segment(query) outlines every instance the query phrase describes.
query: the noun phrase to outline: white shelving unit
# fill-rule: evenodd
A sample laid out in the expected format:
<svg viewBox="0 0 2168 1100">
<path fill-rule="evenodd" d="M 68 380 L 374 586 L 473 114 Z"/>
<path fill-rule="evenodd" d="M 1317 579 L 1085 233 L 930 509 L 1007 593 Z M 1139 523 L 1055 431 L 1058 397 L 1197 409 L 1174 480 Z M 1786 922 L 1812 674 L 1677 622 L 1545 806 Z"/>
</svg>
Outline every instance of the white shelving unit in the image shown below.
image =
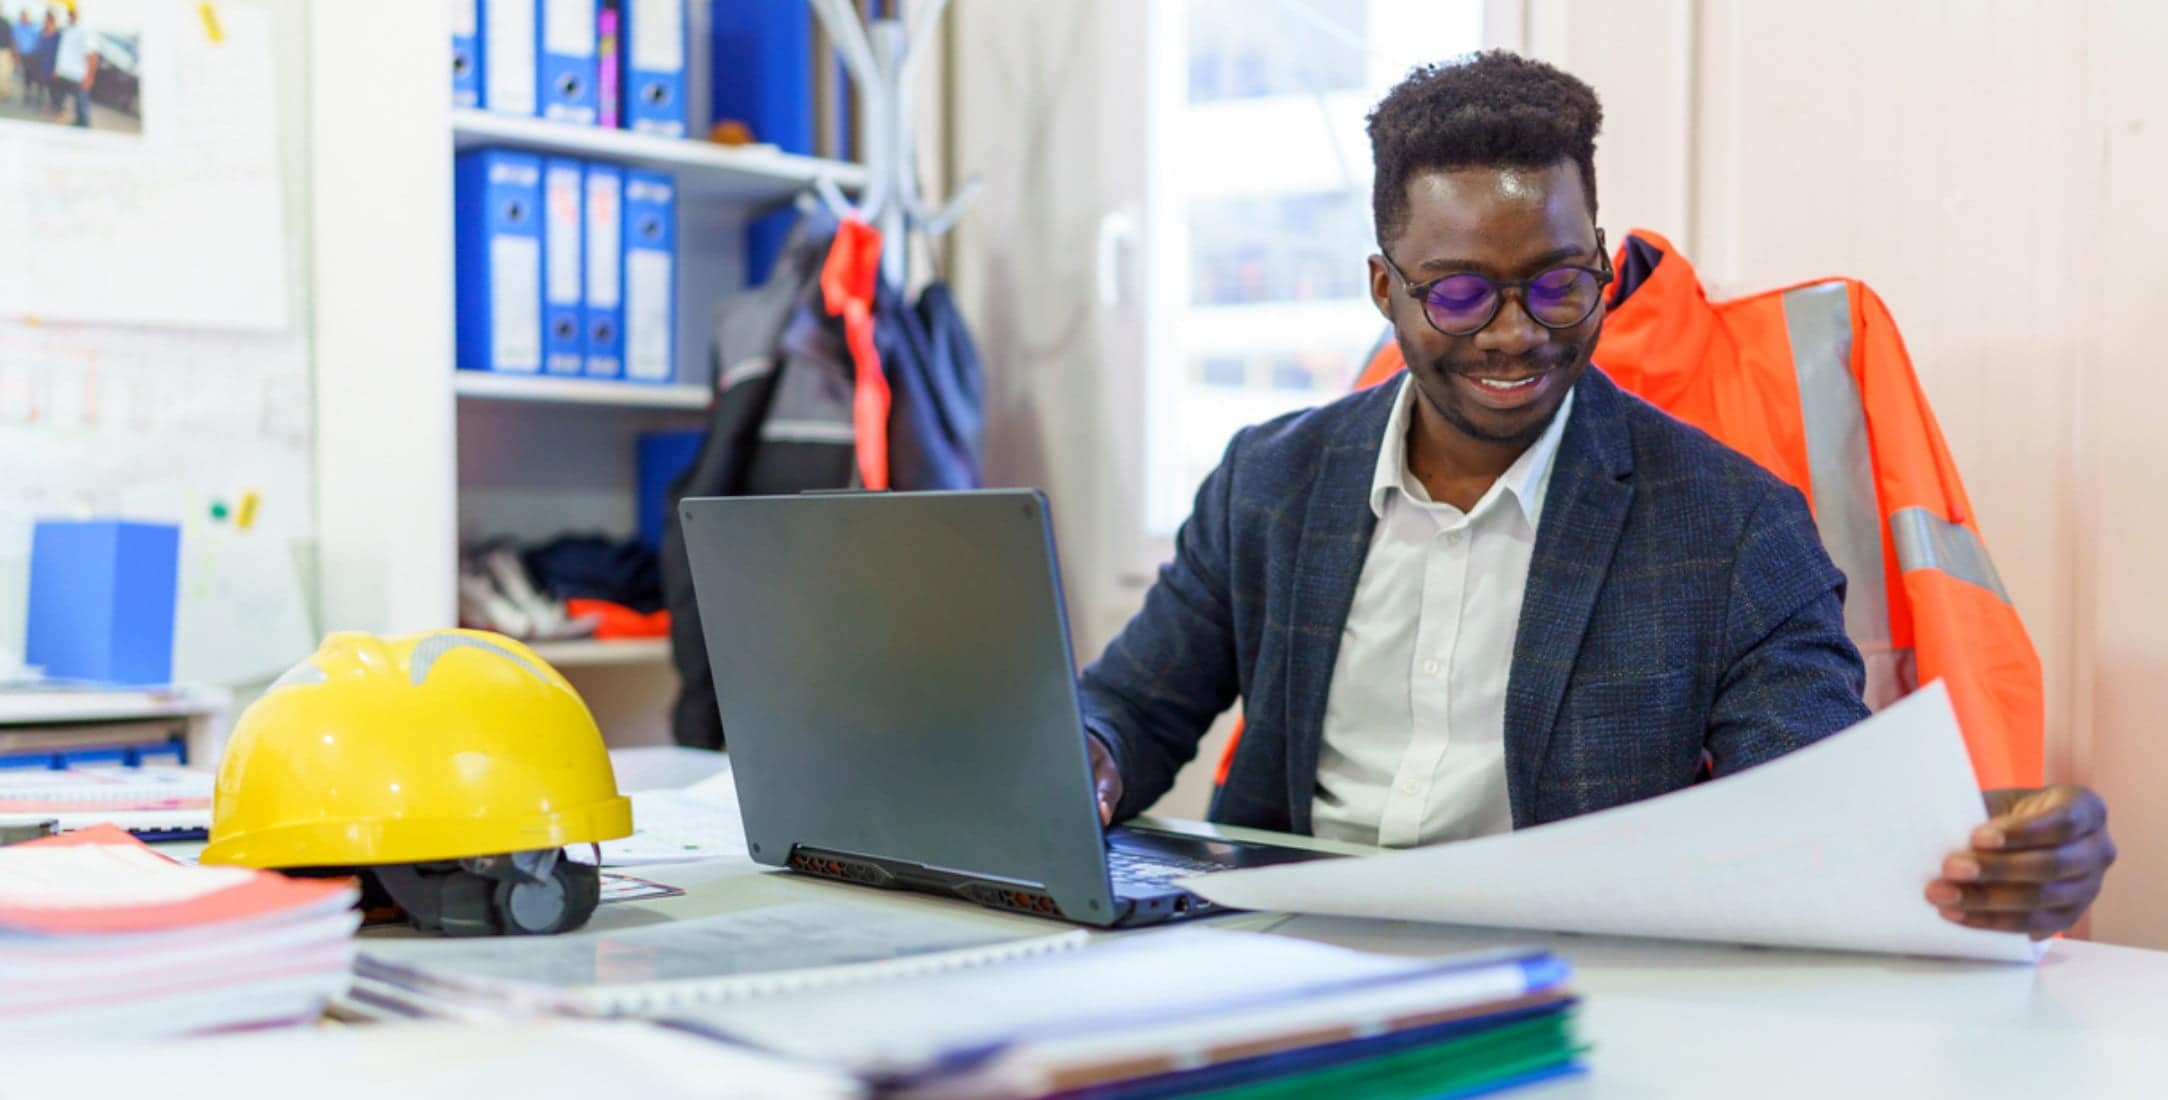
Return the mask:
<svg viewBox="0 0 2168 1100">
<path fill-rule="evenodd" d="M 698 427 L 711 399 L 706 364 L 708 306 L 743 284 L 743 226 L 745 219 L 789 200 L 824 178 L 846 189 L 862 188 L 866 174 L 859 165 L 780 153 L 769 147 L 736 148 L 468 110 L 451 112 L 454 152 L 493 146 L 618 163 L 671 173 L 679 187 L 678 383 L 662 384 L 456 370 L 459 528 L 463 541 L 502 535 L 537 540 L 561 530 L 598 530 L 622 538 L 636 526 L 635 451 L 641 433 Z M 542 643 L 536 651 L 569 676 L 600 713 L 612 700 L 668 694 L 632 690 L 626 678 L 654 679 L 659 689 L 670 674 L 668 640 Z"/>
<path fill-rule="evenodd" d="M 633 665 L 659 664 L 670 660 L 669 640 L 658 638 L 612 641 L 578 640 L 531 643 L 529 648 L 561 672 Z"/>
<path fill-rule="evenodd" d="M 824 175 L 845 190 L 862 189 L 867 175 L 860 165 L 784 153 L 769 145 L 736 147 L 594 127 L 569 126 L 537 118 L 499 114 L 481 110 L 453 110 L 454 151 L 485 147 L 515 148 L 533 152 L 604 160 L 676 174 L 683 201 L 754 205 L 780 203 L 815 185 Z"/>
<path fill-rule="evenodd" d="M 649 384 L 593 379 L 462 371 L 455 374 L 454 391 L 462 398 L 615 408 L 698 411 L 708 408 L 709 387 L 695 384 Z"/>
<path fill-rule="evenodd" d="M 453 110 L 450 117 L 453 153 L 492 146 L 610 162 L 669 173 L 677 183 L 679 219 L 677 382 L 666 384 L 455 371 L 459 528 L 463 540 L 504 534 L 534 540 L 568 528 L 625 537 L 635 529 L 635 450 L 641 433 L 699 427 L 711 397 L 707 361 L 709 307 L 744 284 L 743 223 L 826 180 L 843 190 L 862 190 L 867 175 L 860 165 L 783 153 L 770 146 L 733 147 L 472 110 Z M 653 740 L 669 699 L 670 649 L 667 639 L 612 642 L 580 641 L 542 643 L 535 650 L 574 680 L 613 736 L 630 726 L 633 740 Z M 650 709 L 628 721 L 608 714 L 628 703 Z"/>
<path fill-rule="evenodd" d="M 385 21 L 375 5 L 309 0 L 306 65 L 310 74 L 308 194 L 293 197 L 309 227 L 323 617 L 326 628 L 402 632 L 449 626 L 455 622 L 457 550 L 464 540 L 497 534 L 534 539 L 573 529 L 626 537 L 635 531 L 636 446 L 644 431 L 700 428 L 707 408 L 712 305 L 745 284 L 744 224 L 826 179 L 848 193 L 866 189 L 867 173 L 860 165 L 785 154 L 760 145 L 737 148 L 452 108 L 444 63 L 451 7 L 425 4 L 409 18 Z M 454 155 L 487 145 L 609 161 L 670 173 L 679 184 L 677 382 L 668 386 L 457 371 L 454 359 Z M 666 642 L 567 645 L 549 656 L 571 672 L 612 741 L 664 740 L 673 679 Z M 705 86 L 703 4 L 690 8 L 689 86 Z M 691 133 L 707 132 L 696 103 Z"/>
</svg>

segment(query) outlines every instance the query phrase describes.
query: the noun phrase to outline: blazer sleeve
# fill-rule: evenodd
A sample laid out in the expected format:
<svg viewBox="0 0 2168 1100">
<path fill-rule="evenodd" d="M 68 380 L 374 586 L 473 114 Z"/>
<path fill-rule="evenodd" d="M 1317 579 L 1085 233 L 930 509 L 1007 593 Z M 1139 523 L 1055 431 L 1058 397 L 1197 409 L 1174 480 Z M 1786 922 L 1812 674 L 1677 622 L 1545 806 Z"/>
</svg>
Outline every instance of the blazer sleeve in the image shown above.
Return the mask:
<svg viewBox="0 0 2168 1100">
<path fill-rule="evenodd" d="M 1232 486 L 1246 429 L 1232 440 L 1219 466 L 1206 478 L 1195 499 L 1192 512 L 1176 534 L 1174 558 L 1162 567 L 1140 610 L 1080 677 L 1080 695 L 1087 731 L 1105 743 L 1119 765 L 1124 791 L 1116 819 L 1135 816 L 1171 787 L 1179 768 L 1193 758 L 1210 724 L 1236 701 L 1239 685 L 1230 585 L 1230 527 Z"/>
<path fill-rule="evenodd" d="M 1728 667 L 1718 685 L 1705 742 L 1716 777 L 1762 763 L 1848 728 L 1870 714 L 1862 700 L 1864 669 L 1860 654 L 1846 633 L 1843 612 L 1846 578 L 1829 560 L 1803 497 L 1790 485 L 1772 484 L 1753 509 L 1735 553 L 1725 616 L 1723 645 Z"/>
</svg>

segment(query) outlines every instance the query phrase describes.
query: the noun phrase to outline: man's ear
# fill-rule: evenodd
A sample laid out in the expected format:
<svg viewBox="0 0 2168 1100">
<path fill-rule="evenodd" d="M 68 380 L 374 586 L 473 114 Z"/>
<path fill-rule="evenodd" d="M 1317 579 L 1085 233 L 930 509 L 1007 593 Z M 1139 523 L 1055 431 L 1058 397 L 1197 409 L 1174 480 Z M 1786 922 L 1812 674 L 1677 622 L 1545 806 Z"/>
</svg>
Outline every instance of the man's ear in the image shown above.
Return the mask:
<svg viewBox="0 0 2168 1100">
<path fill-rule="evenodd" d="M 1368 258 L 1369 287 L 1374 306 L 1389 324 L 1393 322 L 1392 308 L 1393 275 L 1380 256 L 1374 254 Z"/>
</svg>

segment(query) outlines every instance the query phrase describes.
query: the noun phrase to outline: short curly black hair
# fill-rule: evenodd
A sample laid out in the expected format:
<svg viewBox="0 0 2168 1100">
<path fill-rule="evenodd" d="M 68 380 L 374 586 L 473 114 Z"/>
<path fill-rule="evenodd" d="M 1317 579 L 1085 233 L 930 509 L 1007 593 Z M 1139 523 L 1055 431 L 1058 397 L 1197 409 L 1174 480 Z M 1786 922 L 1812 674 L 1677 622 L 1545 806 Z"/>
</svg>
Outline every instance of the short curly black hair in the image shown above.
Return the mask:
<svg viewBox="0 0 2168 1100">
<path fill-rule="evenodd" d="M 1570 158 L 1579 168 L 1591 217 L 1597 210 L 1594 158 L 1595 140 L 1601 128 L 1602 109 L 1595 91 L 1585 82 L 1553 66 L 1503 50 L 1491 50 L 1437 65 L 1419 65 L 1372 110 L 1367 123 L 1374 154 L 1373 213 L 1380 244 L 1402 232 L 1409 215 L 1407 183 L 1417 173 L 1442 169 L 1500 166 L 1542 168 Z"/>
</svg>

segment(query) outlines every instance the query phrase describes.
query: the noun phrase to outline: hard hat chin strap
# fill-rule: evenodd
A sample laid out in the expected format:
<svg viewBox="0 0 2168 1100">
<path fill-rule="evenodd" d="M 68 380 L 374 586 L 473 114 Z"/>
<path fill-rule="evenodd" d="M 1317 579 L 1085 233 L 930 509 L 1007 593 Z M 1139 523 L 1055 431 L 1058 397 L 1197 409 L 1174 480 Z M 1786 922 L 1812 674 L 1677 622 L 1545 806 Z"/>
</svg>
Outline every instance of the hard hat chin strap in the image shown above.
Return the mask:
<svg viewBox="0 0 2168 1100">
<path fill-rule="evenodd" d="M 589 919 L 599 900 L 599 868 L 563 859 L 561 849 L 543 849 L 425 863 L 371 867 L 379 883 L 418 929 L 451 935 L 550 934 L 578 928 Z"/>
</svg>

